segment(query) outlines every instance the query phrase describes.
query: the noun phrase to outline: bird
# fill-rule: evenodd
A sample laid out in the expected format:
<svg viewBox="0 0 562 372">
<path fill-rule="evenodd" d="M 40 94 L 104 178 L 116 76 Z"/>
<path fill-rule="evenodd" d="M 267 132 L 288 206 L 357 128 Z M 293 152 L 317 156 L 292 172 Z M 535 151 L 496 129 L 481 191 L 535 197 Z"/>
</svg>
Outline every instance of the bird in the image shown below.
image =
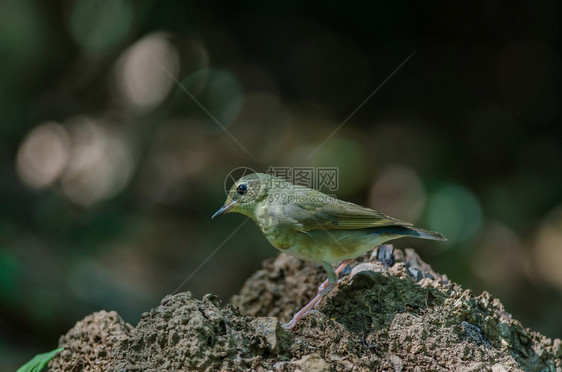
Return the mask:
<svg viewBox="0 0 562 372">
<path fill-rule="evenodd" d="M 316 309 L 323 297 L 337 286 L 339 273 L 355 258 L 372 249 L 388 241 L 403 237 L 410 237 L 442 241 L 447 240 L 442 234 L 416 227 L 411 223 L 394 218 L 372 209 L 341 200 L 311 188 L 294 184 L 282 178 L 262 173 L 252 173 L 243 176 L 234 183 L 228 192 L 226 202 L 211 218 L 215 218 L 226 213 L 237 213 L 247 216 L 255 222 L 267 240 L 278 250 L 302 260 L 321 264 L 327 272 L 327 279 L 319 286 L 317 294 L 312 300 L 293 316 L 292 320 L 281 325 L 286 329 L 291 329 L 304 317 Z M 335 270 L 331 265 L 338 262 L 342 262 Z"/>
</svg>

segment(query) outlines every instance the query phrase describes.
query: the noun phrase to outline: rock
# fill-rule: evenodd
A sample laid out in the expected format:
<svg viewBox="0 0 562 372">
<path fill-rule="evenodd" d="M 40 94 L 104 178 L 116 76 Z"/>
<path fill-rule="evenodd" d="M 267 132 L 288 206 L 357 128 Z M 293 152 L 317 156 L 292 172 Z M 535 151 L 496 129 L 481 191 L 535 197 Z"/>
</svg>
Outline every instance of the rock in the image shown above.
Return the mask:
<svg viewBox="0 0 562 372">
<path fill-rule="evenodd" d="M 508 372 L 508 370 L 501 364 L 496 364 L 492 366 L 491 371 L 494 372 Z"/>
<path fill-rule="evenodd" d="M 318 286 L 327 276 L 321 266 L 303 262 L 283 254 L 274 260 L 267 260 L 262 268 L 250 278 L 233 301 L 238 309 L 231 305 L 223 306 L 217 296 L 205 295 L 200 301 L 187 292 L 165 297 L 158 306 L 142 315 L 139 324 L 134 328 L 123 321 L 116 313 L 99 312 L 85 318 L 59 340 L 64 349 L 49 365 L 52 371 L 110 370 L 117 371 L 193 370 L 202 371 L 329 371 L 428 371 L 525 371 L 529 370 L 562 371 L 561 357 L 562 347 L 559 338 L 553 341 L 523 326 L 506 312 L 500 301 L 485 293 L 479 296 L 447 281 L 445 276 L 436 273 L 412 251 L 405 253 L 395 248 L 393 260 L 386 249 L 384 261 L 395 263 L 387 268 L 369 254 L 364 255 L 320 305 L 315 313 L 303 319 L 290 332 L 280 327 L 279 319 L 286 321 L 316 294 Z M 408 271 L 414 266 L 424 277 L 417 282 Z"/>
<path fill-rule="evenodd" d="M 394 368 L 394 371 L 396 372 L 400 372 L 403 370 L 404 364 L 401 358 L 395 355 L 391 355 L 389 358 Z"/>
<path fill-rule="evenodd" d="M 464 372 L 478 372 L 486 370 L 486 366 L 484 363 L 480 362 L 474 362 L 476 363 L 471 363 L 469 366 L 461 368 L 461 371 Z"/>
<path fill-rule="evenodd" d="M 142 318 L 128 342 L 122 344 L 116 354 L 116 359 L 111 367 L 115 370 L 197 370 L 201 371 L 230 370 L 247 366 L 245 361 L 264 352 L 269 346 L 265 336 L 256 333 L 250 325 L 251 320 L 240 315 L 231 308 L 221 308 L 219 298 L 213 295 L 205 295 L 201 301 L 194 299 L 190 293 L 182 293 L 166 298 L 159 306 L 150 311 L 149 315 Z"/>
<path fill-rule="evenodd" d="M 115 311 L 99 311 L 88 316 L 76 323 L 74 327 L 66 334 L 59 339 L 59 347 L 65 348 L 62 352 L 56 355 L 54 359 L 49 362 L 49 370 L 54 371 L 90 371 L 107 370 L 109 365 L 113 362 L 116 349 L 123 343 L 126 343 L 133 332 L 134 328 L 123 320 Z"/>
<path fill-rule="evenodd" d="M 283 331 L 278 319 L 270 317 L 268 318 L 262 317 L 254 319 L 251 323 L 253 327 L 256 334 L 264 337 L 267 343 L 268 349 L 276 354 L 279 350 L 279 346 L 280 344 L 279 340 L 278 333 Z"/>
<path fill-rule="evenodd" d="M 465 321 L 460 324 L 464 332 L 463 337 L 470 342 L 472 342 L 478 346 L 483 345 L 487 348 L 492 348 L 489 342 L 485 336 L 482 332 L 482 330 L 475 326 Z"/>
<path fill-rule="evenodd" d="M 380 273 L 385 272 L 384 268 L 381 264 L 377 263 L 373 263 L 367 262 L 369 263 L 361 263 L 352 268 L 351 271 L 350 276 L 352 280 L 357 274 L 368 275 L 380 275 Z"/>
<path fill-rule="evenodd" d="M 553 343 L 553 352 L 554 356 L 558 358 L 562 358 L 562 341 L 559 339 L 555 339 Z"/>
<path fill-rule="evenodd" d="M 323 359 L 318 355 L 314 354 L 312 355 L 307 355 L 296 361 L 290 363 L 291 365 L 296 367 L 296 371 L 311 372 L 329 372 L 331 369 L 329 364 Z"/>
</svg>

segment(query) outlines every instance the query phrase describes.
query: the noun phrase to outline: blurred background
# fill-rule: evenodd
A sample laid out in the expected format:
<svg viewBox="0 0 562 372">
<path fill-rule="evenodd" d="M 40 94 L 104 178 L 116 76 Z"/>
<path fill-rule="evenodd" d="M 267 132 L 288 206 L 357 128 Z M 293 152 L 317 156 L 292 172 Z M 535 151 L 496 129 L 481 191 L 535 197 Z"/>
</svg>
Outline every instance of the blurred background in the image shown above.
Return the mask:
<svg viewBox="0 0 562 372">
<path fill-rule="evenodd" d="M 236 9 L 231 2 L 92 0 L 38 2 L 22 0 L 0 3 L 0 326 L 0 369 L 14 368 L 37 353 L 55 349 L 58 337 L 91 311 L 116 310 L 131 324 L 170 292 L 190 290 L 198 297 L 213 291 L 226 302 L 265 258 L 277 255 L 253 223 L 246 224 L 215 252 L 245 218 L 231 214 L 212 221 L 210 217 L 225 201 L 224 180 L 229 171 L 242 165 L 264 172 L 271 166 L 322 166 L 339 168 L 337 196 L 441 232 L 450 239 L 446 244 L 412 240 L 396 241 L 398 247 L 414 246 L 433 268 L 478 294 L 485 289 L 501 299 L 508 310 L 525 325 L 552 337 L 562 337 L 562 242 L 561 33 L 560 4 L 555 1 L 408 2 L 360 3 L 348 7 L 332 1 L 309 5 L 293 2 L 273 4 L 251 1 Z M 410 56 L 409 60 L 347 121 L 356 108 Z"/>
</svg>

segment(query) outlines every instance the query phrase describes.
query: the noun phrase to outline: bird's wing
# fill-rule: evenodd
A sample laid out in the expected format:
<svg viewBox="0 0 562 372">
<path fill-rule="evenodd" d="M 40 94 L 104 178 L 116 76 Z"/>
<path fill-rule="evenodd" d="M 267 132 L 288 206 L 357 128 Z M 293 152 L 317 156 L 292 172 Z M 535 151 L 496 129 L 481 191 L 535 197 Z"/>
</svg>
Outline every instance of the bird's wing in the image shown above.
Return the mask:
<svg viewBox="0 0 562 372">
<path fill-rule="evenodd" d="M 337 201 L 324 203 L 320 202 L 289 203 L 284 206 L 285 215 L 290 217 L 292 221 L 296 226 L 297 230 L 303 231 L 322 230 L 360 229 L 387 226 L 412 226 L 411 223 L 392 218 L 374 210 L 351 203 L 337 200 Z"/>
</svg>

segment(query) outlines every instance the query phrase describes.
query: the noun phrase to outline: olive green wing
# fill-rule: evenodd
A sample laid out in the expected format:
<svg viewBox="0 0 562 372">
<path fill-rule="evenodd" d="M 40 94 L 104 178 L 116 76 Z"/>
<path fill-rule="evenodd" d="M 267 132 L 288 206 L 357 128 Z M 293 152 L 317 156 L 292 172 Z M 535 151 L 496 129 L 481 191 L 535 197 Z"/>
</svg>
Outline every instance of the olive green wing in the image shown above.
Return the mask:
<svg viewBox="0 0 562 372">
<path fill-rule="evenodd" d="M 303 231 L 324 230 L 360 229 L 387 226 L 403 226 L 408 227 L 413 225 L 411 223 L 392 218 L 377 211 L 344 201 L 335 200 L 332 202 L 311 202 L 291 203 L 284 205 L 285 212 L 296 225 L 297 230 Z"/>
</svg>

